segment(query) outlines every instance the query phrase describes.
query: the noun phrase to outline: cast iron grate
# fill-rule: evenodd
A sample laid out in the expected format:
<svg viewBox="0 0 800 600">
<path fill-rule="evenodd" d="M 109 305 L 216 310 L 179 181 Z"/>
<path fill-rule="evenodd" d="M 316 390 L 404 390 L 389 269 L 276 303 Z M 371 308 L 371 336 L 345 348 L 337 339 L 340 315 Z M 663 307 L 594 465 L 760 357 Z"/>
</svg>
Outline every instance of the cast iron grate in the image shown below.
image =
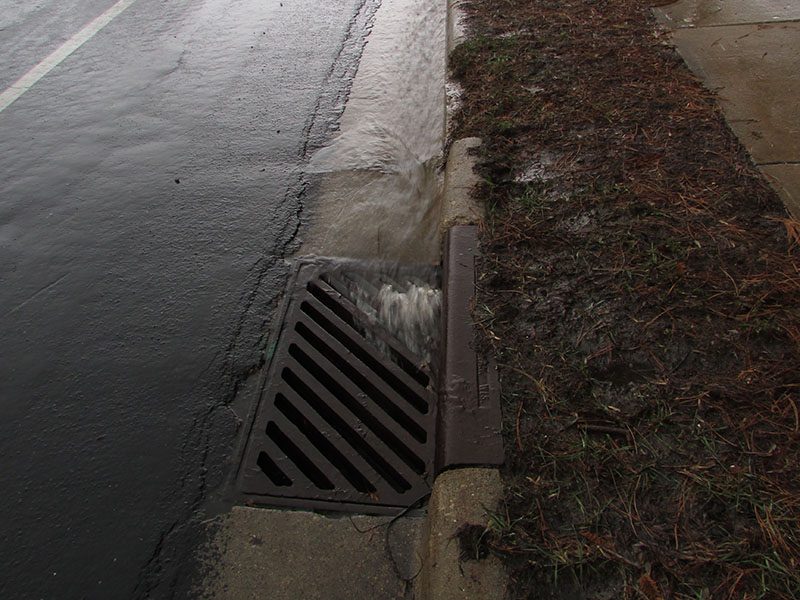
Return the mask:
<svg viewBox="0 0 800 600">
<path fill-rule="evenodd" d="M 430 328 L 420 327 L 412 340 L 393 331 L 391 323 L 381 323 L 373 301 L 387 288 L 401 294 L 415 287 L 438 295 L 439 269 L 372 268 L 350 261 L 317 260 L 299 263 L 284 308 L 283 324 L 277 338 L 260 404 L 254 417 L 237 478 L 237 489 L 247 503 L 317 509 L 383 512 L 413 505 L 429 493 L 433 472 L 436 401 L 434 375 L 424 349 L 431 351 L 439 328 L 437 305 Z"/>
</svg>

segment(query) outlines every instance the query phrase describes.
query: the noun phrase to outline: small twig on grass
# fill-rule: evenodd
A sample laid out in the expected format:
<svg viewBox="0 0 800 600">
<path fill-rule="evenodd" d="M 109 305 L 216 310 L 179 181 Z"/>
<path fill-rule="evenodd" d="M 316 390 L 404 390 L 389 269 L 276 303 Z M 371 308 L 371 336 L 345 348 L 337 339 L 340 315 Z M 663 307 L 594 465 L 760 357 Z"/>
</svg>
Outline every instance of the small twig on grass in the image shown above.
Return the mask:
<svg viewBox="0 0 800 600">
<path fill-rule="evenodd" d="M 578 427 L 586 431 L 596 432 L 600 433 L 604 433 L 626 437 L 630 437 L 629 432 L 625 429 L 608 426 L 597 425 L 587 424 L 578 424 Z"/>
<path fill-rule="evenodd" d="M 736 296 L 738 297 L 740 295 L 740 291 L 738 286 L 733 278 L 724 267 L 720 267 L 722 271 L 728 278 L 731 282 L 734 288 Z"/>
<path fill-rule="evenodd" d="M 576 422 L 577 427 L 583 430 L 591 432 L 605 433 L 623 436 L 630 437 L 630 432 L 624 429 L 610 426 L 596 425 L 588 423 Z"/>
<path fill-rule="evenodd" d="M 548 398 L 546 389 L 542 383 L 534 377 L 528 373 L 516 368 L 509 365 L 503 365 L 515 372 L 527 378 L 535 384 L 542 398 L 543 404 L 549 415 Z"/>
<path fill-rule="evenodd" d="M 645 324 L 642 329 L 642 333 L 643 333 L 654 323 L 660 318 L 664 315 L 670 313 L 670 309 L 668 308 L 662 311 Z"/>
<path fill-rule="evenodd" d="M 592 360 L 606 354 L 613 354 L 614 346 L 612 342 L 604 348 L 592 354 L 585 359 L 586 364 L 587 363 Z"/>
</svg>

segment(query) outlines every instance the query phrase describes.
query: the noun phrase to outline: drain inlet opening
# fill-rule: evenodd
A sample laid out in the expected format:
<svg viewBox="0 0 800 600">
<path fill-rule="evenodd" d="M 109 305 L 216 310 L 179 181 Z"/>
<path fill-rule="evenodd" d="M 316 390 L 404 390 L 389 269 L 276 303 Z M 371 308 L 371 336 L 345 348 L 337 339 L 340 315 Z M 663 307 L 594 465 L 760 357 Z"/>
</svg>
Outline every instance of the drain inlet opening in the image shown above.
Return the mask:
<svg viewBox="0 0 800 600">
<path fill-rule="evenodd" d="M 272 352 L 237 474 L 236 491 L 246 504 L 391 515 L 396 509 L 415 505 L 430 492 L 437 450 L 434 443 L 437 420 L 437 371 L 430 358 L 440 342 L 440 268 L 423 265 L 400 265 L 344 259 L 300 259 L 287 289 L 280 322 L 272 337 Z"/>
</svg>

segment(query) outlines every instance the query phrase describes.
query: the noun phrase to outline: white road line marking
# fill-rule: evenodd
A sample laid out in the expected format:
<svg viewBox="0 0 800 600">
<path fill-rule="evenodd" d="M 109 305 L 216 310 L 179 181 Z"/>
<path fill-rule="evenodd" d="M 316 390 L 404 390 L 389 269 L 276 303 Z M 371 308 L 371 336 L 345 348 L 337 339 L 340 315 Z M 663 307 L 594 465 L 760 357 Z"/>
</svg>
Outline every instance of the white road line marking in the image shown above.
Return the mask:
<svg viewBox="0 0 800 600">
<path fill-rule="evenodd" d="M 0 113 L 72 53 L 80 47 L 133 3 L 136 0 L 119 0 L 114 5 L 86 25 L 58 48 L 31 69 L 12 85 L 0 94 Z"/>
</svg>

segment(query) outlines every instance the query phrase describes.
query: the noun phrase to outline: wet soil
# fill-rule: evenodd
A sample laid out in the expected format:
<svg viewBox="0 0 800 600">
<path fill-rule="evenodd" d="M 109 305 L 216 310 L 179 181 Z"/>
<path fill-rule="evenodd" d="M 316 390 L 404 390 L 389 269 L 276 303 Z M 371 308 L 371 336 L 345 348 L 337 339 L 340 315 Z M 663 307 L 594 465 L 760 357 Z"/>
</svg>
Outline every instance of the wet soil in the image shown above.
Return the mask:
<svg viewBox="0 0 800 600">
<path fill-rule="evenodd" d="M 485 140 L 478 162 L 483 182 L 475 192 L 487 209 L 482 228 L 483 256 L 475 314 L 481 347 L 497 359 L 503 381 L 506 506 L 476 540 L 504 558 L 511 571 L 510 598 L 800 598 L 800 481 L 798 474 L 800 335 L 798 236 L 800 230 L 725 123 L 716 100 L 689 71 L 653 21 L 648 4 L 629 0 L 485 0 L 466 4 L 470 37 L 450 55 L 451 70 L 465 90 L 452 137 L 480 136 Z"/>
</svg>

